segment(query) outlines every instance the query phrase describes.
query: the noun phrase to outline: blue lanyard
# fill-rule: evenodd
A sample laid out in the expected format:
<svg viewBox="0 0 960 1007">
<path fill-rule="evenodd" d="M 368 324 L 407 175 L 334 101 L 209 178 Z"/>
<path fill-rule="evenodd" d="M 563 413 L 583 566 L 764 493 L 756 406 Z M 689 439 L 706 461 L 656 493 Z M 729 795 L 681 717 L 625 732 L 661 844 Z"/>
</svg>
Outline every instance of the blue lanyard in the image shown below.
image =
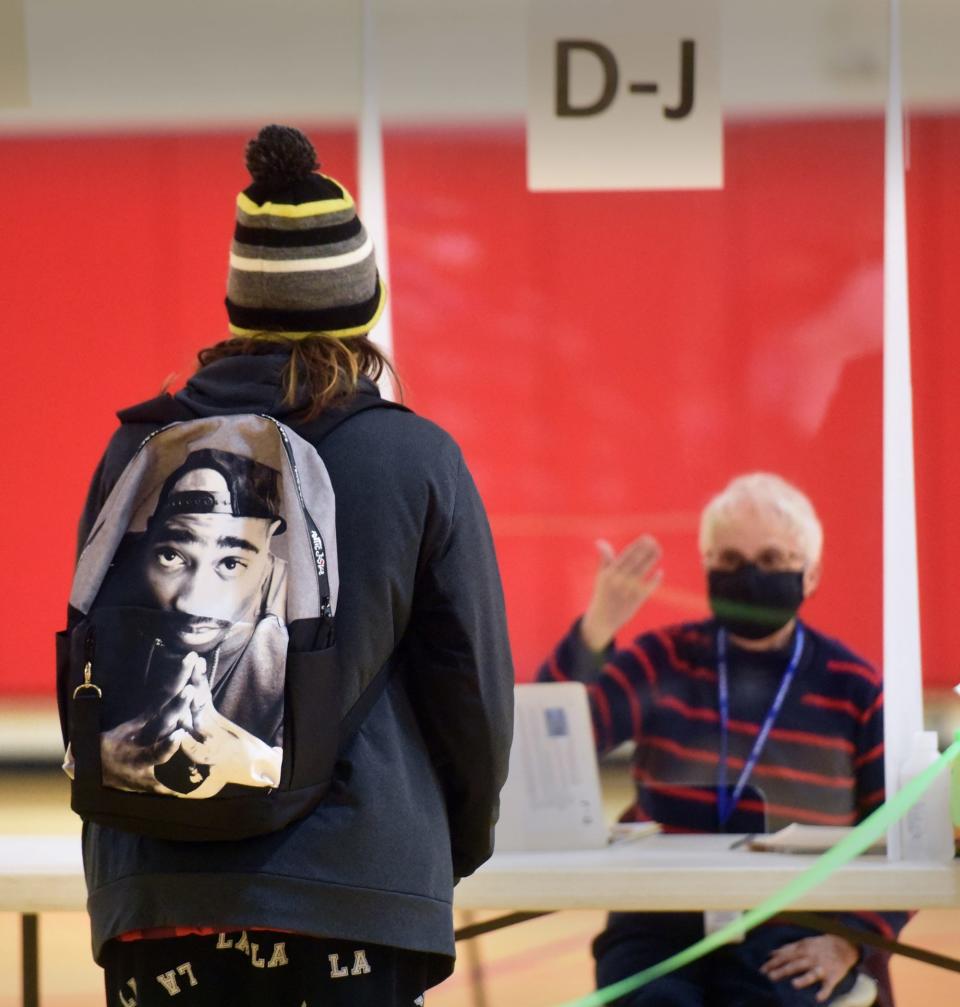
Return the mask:
<svg viewBox="0 0 960 1007">
<path fill-rule="evenodd" d="M 722 829 L 731 817 L 747 783 L 759 760 L 773 726 L 780 712 L 802 656 L 805 634 L 803 627 L 798 624 L 793 652 L 779 688 L 748 758 L 732 791 L 728 789 L 727 776 L 729 721 L 729 694 L 727 648 L 727 632 L 721 628 L 717 635 L 717 658 L 720 728 L 721 734 L 717 794 L 719 824 Z"/>
</svg>

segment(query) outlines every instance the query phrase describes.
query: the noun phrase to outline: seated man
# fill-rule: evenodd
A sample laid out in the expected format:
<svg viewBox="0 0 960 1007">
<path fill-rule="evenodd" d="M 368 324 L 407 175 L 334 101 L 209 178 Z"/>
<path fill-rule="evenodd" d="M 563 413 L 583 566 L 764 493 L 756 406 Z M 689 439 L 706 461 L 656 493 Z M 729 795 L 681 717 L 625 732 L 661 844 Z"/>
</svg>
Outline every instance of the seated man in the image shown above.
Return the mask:
<svg viewBox="0 0 960 1007">
<path fill-rule="evenodd" d="M 649 536 L 636 540 L 617 557 L 605 543 L 589 606 L 540 670 L 539 680 L 587 682 L 598 750 L 601 754 L 630 739 L 636 743 L 633 767 L 638 799 L 622 820 L 658 820 L 666 831 L 751 831 L 776 830 L 791 822 L 847 826 L 858 822 L 883 801 L 884 773 L 881 676 L 839 642 L 798 621 L 797 610 L 817 587 L 821 574 L 822 529 L 810 501 L 777 475 L 755 474 L 737 478 L 704 508 L 699 540 L 714 619 L 651 631 L 616 650 L 612 640 L 659 584 L 659 547 Z M 729 945 L 617 1002 L 627 1007 L 713 1004 L 758 1007 L 822 1003 L 854 986 L 859 950 L 844 939 L 771 923 L 751 931 L 742 943 Z M 700 939 L 714 914 L 614 913 L 594 945 L 598 984 L 605 987 L 671 955 Z M 844 913 L 844 922 L 893 936 L 907 919 L 904 913 Z"/>
</svg>

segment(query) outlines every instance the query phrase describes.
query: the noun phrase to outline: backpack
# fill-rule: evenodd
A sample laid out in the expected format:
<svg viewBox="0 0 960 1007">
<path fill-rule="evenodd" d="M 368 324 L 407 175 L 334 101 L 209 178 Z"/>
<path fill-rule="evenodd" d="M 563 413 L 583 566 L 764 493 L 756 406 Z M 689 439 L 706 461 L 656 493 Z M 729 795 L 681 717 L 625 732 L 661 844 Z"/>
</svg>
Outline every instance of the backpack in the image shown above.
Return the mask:
<svg viewBox="0 0 960 1007">
<path fill-rule="evenodd" d="M 166 395 L 162 412 L 184 418 L 165 424 L 145 438 L 121 474 L 100 511 L 78 559 L 71 590 L 67 630 L 57 634 L 57 693 L 67 757 L 63 766 L 72 777 L 71 807 L 85 820 L 161 839 L 232 840 L 273 832 L 313 810 L 329 792 L 339 754 L 385 686 L 391 662 L 381 669 L 346 712 L 343 672 L 338 665 L 334 631 L 338 584 L 334 492 L 325 466 L 315 446 L 271 416 L 247 414 L 190 418 L 191 411 Z M 327 421 L 321 436 L 357 411 L 382 403 L 377 399 Z"/>
</svg>

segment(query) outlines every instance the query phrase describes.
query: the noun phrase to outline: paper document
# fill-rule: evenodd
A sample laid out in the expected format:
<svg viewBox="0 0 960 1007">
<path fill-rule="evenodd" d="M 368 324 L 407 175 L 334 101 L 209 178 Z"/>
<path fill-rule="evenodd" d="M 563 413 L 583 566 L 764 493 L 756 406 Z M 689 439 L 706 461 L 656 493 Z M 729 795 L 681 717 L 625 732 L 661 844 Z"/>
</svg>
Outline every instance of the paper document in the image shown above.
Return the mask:
<svg viewBox="0 0 960 1007">
<path fill-rule="evenodd" d="M 609 843 L 614 844 L 626 843 L 661 833 L 661 827 L 658 822 L 650 821 L 636 822 L 616 823 L 609 830 Z"/>
<path fill-rule="evenodd" d="M 496 850 L 562 850 L 601 848 L 608 841 L 608 831 L 604 823 L 598 771 L 586 691 L 580 683 L 517 685 L 514 743 L 512 747 L 508 780 L 501 795 L 501 817 L 496 830 Z"/>
<path fill-rule="evenodd" d="M 747 845 L 752 850 L 787 853 L 822 853 L 834 846 L 853 832 L 853 827 L 818 826 L 793 823 L 775 833 L 767 835 L 759 835 L 752 837 Z M 885 851 L 885 840 L 881 839 L 866 852 L 876 853 Z"/>
</svg>

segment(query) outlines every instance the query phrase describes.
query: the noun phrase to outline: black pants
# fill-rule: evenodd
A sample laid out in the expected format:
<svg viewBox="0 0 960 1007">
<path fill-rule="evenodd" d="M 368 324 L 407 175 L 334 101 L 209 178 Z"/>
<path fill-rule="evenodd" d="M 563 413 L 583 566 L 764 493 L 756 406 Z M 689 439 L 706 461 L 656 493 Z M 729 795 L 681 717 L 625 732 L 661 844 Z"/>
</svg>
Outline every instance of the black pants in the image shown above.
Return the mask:
<svg viewBox="0 0 960 1007">
<path fill-rule="evenodd" d="M 787 926 L 766 925 L 749 932 L 744 942 L 726 945 L 696 961 L 615 1001 L 616 1007 L 815 1007 L 819 984 L 803 989 L 794 989 L 789 978 L 774 983 L 759 971 L 771 952 L 782 945 L 814 935 L 812 931 Z M 597 986 L 601 988 L 626 978 L 683 950 L 703 936 L 700 914 L 612 914 L 610 927 L 594 941 Z M 856 970 L 851 970 L 833 993 L 837 996 L 851 989 L 856 979 Z"/>
<path fill-rule="evenodd" d="M 427 955 L 369 943 L 316 938 L 271 931 L 234 931 L 212 936 L 191 936 L 129 942 L 112 941 L 103 949 L 107 1007 L 287 1007 L 415 1007 L 430 981 Z"/>
</svg>

